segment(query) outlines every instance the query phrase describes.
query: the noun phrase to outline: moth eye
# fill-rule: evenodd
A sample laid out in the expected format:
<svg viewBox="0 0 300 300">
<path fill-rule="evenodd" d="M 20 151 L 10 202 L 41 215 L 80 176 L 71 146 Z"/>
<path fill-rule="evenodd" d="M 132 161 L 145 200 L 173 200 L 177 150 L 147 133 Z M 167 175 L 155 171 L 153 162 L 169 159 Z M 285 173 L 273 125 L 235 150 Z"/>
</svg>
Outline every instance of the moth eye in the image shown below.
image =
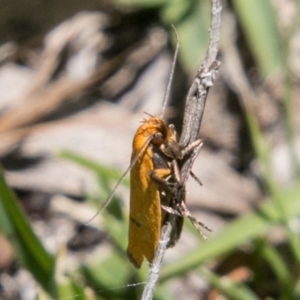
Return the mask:
<svg viewBox="0 0 300 300">
<path fill-rule="evenodd" d="M 163 142 L 164 141 L 164 137 L 163 137 L 162 133 L 158 132 L 154 134 L 152 140 L 152 144 L 154 144 L 156 146 L 160 146 Z"/>
</svg>

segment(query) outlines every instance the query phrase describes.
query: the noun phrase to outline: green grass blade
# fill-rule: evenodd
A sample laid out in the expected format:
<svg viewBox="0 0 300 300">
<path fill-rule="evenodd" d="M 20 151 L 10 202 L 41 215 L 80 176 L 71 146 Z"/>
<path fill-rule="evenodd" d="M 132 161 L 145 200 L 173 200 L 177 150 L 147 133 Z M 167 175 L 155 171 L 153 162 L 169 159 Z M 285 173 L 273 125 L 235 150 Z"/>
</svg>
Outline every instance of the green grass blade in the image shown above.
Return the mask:
<svg viewBox="0 0 300 300">
<path fill-rule="evenodd" d="M 244 242 L 257 236 L 265 232 L 273 225 L 280 221 L 281 217 L 273 201 L 266 201 L 260 210 L 243 217 L 230 224 L 219 234 L 210 240 L 204 243 L 197 249 L 188 253 L 180 260 L 164 267 L 161 271 L 160 281 L 164 281 L 170 278 L 188 271 L 195 268 L 206 261 L 228 252 L 239 246 Z M 284 203 L 287 214 L 291 218 L 300 214 L 300 203 L 299 199 L 300 195 L 300 184 L 282 194 L 280 198 Z"/>
<path fill-rule="evenodd" d="M 300 278 L 298 278 L 295 284 L 295 287 L 293 293 L 293 298 L 291 299 L 300 299 Z"/>
<path fill-rule="evenodd" d="M 232 282 L 229 278 L 221 278 L 216 275 L 205 268 L 201 268 L 200 272 L 211 284 L 217 288 L 226 296 L 227 296 L 227 299 L 236 300 L 257 300 L 260 298 L 257 298 L 255 294 L 248 288 L 245 285 Z"/>
<path fill-rule="evenodd" d="M 54 266 L 54 259 L 43 247 L 40 241 L 34 233 L 25 215 L 19 206 L 14 194 L 7 185 L 4 178 L 3 172 L 0 169 L 0 229 L 11 243 L 17 258 L 23 266 L 29 270 L 34 277 L 49 294 L 53 295 L 53 282 L 52 282 Z"/>
<path fill-rule="evenodd" d="M 86 282 L 93 288 L 94 292 L 105 299 L 136 299 L 132 293 L 134 293 L 134 289 L 127 286 L 128 280 L 130 276 L 130 269 L 124 263 L 124 257 L 119 256 L 117 252 L 113 251 L 110 253 L 105 253 L 101 259 L 101 261 L 95 261 L 82 266 L 81 269 L 82 276 L 84 276 Z"/>
<path fill-rule="evenodd" d="M 97 175 L 99 174 L 108 178 L 111 179 L 118 181 L 123 174 L 115 169 L 107 167 L 94 160 L 87 158 L 86 157 L 74 152 L 66 150 L 62 150 L 58 152 L 57 151 L 57 156 L 68 160 L 74 162 L 79 165 L 91 171 L 96 173 Z M 129 186 L 129 180 L 125 178 L 122 183 L 127 186 Z"/>
<path fill-rule="evenodd" d="M 171 24 L 174 25 L 178 34 L 180 46 L 179 59 L 186 72 L 194 72 L 196 66 L 200 64 L 206 53 L 209 37 L 208 31 L 210 20 L 210 1 L 190 1 L 172 0 L 160 11 L 161 18 L 166 28 L 170 28 L 169 36 L 174 36 Z M 173 43 L 174 45 L 177 41 L 173 38 Z"/>
<path fill-rule="evenodd" d="M 283 257 L 270 245 L 265 243 L 262 248 L 261 252 L 264 258 L 269 264 L 272 269 L 278 280 L 279 288 L 281 296 L 280 299 L 289 299 L 291 294 L 292 288 L 293 277 L 291 273 L 288 269 L 288 266 Z"/>
<path fill-rule="evenodd" d="M 260 69 L 262 76 L 268 76 L 282 65 L 282 58 L 280 38 L 279 30 L 277 24 L 274 10 L 269 0 L 233 0 L 233 4 L 237 13 L 246 36 L 247 40 Z"/>
</svg>

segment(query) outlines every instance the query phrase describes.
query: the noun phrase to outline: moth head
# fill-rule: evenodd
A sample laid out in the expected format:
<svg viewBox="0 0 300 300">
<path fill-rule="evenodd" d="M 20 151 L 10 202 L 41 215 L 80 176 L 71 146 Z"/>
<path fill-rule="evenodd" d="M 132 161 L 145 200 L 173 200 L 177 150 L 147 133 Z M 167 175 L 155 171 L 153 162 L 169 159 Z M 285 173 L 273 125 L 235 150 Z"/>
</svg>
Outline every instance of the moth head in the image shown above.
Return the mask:
<svg viewBox="0 0 300 300">
<path fill-rule="evenodd" d="M 159 147 L 164 143 L 165 137 L 163 134 L 164 133 L 159 132 L 155 132 L 153 135 L 153 137 L 151 143 L 156 146 Z"/>
</svg>

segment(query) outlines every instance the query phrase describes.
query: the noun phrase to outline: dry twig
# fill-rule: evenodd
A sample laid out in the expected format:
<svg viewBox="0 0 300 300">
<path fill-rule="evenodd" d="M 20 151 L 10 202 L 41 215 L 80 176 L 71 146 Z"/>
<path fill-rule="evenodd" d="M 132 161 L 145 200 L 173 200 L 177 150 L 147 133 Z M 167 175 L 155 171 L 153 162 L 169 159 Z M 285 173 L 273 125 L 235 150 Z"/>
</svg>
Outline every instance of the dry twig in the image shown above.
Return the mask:
<svg viewBox="0 0 300 300">
<path fill-rule="evenodd" d="M 206 56 L 197 73 L 188 93 L 185 106 L 185 112 L 183 124 L 183 128 L 179 144 L 183 148 L 185 148 L 197 139 L 200 127 L 205 105 L 209 89 L 213 84 L 217 72 L 220 64 L 216 59 L 220 32 L 221 12 L 221 6 L 219 0 L 212 0 L 210 35 L 210 40 L 208 50 Z M 165 223 L 162 229 L 160 242 L 156 251 L 155 257 L 149 271 L 149 276 L 141 299 L 146 300 L 152 299 L 154 290 L 159 274 L 160 269 L 170 236 L 171 230 L 174 222 L 175 216 L 171 214 L 170 215 L 169 221 Z M 191 155 L 183 164 L 180 170 L 182 182 L 175 195 L 176 203 L 180 203 L 186 182 L 195 159 L 194 155 Z"/>
</svg>

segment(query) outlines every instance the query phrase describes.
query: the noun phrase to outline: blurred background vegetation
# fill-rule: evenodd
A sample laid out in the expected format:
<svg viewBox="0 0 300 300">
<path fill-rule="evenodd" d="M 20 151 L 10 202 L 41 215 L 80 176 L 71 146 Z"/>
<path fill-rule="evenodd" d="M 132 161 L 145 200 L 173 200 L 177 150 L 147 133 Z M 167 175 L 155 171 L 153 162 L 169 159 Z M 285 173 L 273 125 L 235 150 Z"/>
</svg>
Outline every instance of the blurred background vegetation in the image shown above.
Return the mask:
<svg viewBox="0 0 300 300">
<path fill-rule="evenodd" d="M 0 185 L 0 299 L 139 299 L 147 276 L 147 263 L 137 272 L 126 259 L 128 215 L 128 178 L 120 187 L 107 210 L 85 225 L 97 211 L 129 164 L 132 137 L 145 113 L 159 114 L 174 51 L 175 38 L 170 25 L 176 26 L 180 41 L 180 52 L 172 88 L 168 118 L 180 132 L 185 97 L 190 83 L 206 52 L 210 19 L 210 0 L 124 0 L 50 1 L 14 0 L 9 2 L 0 0 L 0 23 L 0 153 L 2 168 Z M 281 0 L 222 0 L 223 5 L 219 58 L 221 65 L 217 79 L 209 95 L 200 134 L 205 143 L 192 171 L 204 182 L 201 187 L 191 180 L 188 185 L 187 205 L 196 217 L 214 230 L 205 242 L 187 221 L 182 237 L 175 248 L 167 251 L 154 299 L 300 299 L 300 246 L 299 239 L 300 189 L 299 92 L 300 56 L 299 1 Z"/>
</svg>

